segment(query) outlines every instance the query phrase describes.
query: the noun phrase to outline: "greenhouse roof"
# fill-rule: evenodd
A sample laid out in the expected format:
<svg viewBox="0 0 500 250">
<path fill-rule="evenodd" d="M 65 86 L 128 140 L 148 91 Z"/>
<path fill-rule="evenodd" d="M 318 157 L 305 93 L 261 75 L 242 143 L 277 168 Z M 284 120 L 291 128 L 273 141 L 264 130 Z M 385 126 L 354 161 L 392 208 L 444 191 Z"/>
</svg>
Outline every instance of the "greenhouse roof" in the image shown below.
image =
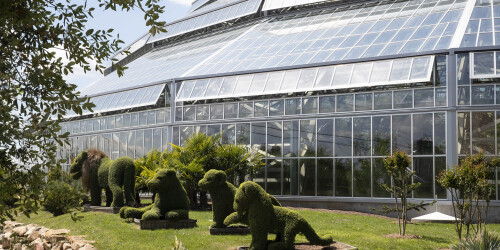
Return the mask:
<svg viewBox="0 0 500 250">
<path fill-rule="evenodd" d="M 407 55 L 411 56 L 426 55 L 452 48 L 489 45 L 496 44 L 500 33 L 495 32 L 496 16 L 500 17 L 500 10 L 496 2 L 475 0 L 418 0 L 404 1 L 396 0 L 374 1 L 327 1 L 297 0 L 293 1 L 275 0 L 234 0 L 199 0 L 194 2 L 193 6 L 185 18 L 169 24 L 166 30 L 170 32 L 153 37 L 145 36 L 130 45 L 132 49 L 151 43 L 154 48 L 127 64 L 128 68 L 122 77 L 113 72 L 81 91 L 84 95 L 97 96 L 179 80 L 192 83 L 194 79 L 209 79 L 220 79 L 224 82 L 232 76 L 253 74 L 257 77 L 259 72 L 268 72 L 317 67 L 321 66 L 336 65 L 337 70 L 343 64 L 353 65 L 358 62 L 383 60 L 388 61 Z M 206 94 L 194 95 L 190 94 L 183 99 L 204 98 Z M 277 8 L 282 10 L 265 15 L 263 11 Z M 304 8 L 288 9 L 292 5 L 304 5 Z M 376 84 L 390 84 L 390 81 L 381 81 Z M 289 91 L 304 91 L 299 87 Z M 259 86 L 265 90 L 268 86 Z"/>
</svg>

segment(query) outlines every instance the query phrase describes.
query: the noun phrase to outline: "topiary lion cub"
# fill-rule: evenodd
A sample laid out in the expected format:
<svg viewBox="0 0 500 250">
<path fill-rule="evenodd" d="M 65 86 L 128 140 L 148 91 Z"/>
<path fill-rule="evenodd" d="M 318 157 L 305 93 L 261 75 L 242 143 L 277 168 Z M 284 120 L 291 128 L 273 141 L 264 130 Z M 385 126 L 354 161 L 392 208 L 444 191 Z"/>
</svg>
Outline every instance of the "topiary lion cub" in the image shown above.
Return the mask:
<svg viewBox="0 0 500 250">
<path fill-rule="evenodd" d="M 223 228 L 227 226 L 223 223 L 227 216 L 231 224 L 238 224 L 236 223 L 248 224 L 246 217 L 239 217 L 237 213 L 234 210 L 233 206 L 234 198 L 237 189 L 234 185 L 226 181 L 227 177 L 224 171 L 212 169 L 205 174 L 202 180 L 199 181 L 198 185 L 201 189 L 209 192 L 212 200 L 213 219 L 212 228 Z M 269 195 L 274 205 L 281 206 L 275 197 Z"/>
<path fill-rule="evenodd" d="M 238 214 L 242 214 L 248 216 L 249 224 L 251 232 L 252 238 L 250 249 L 260 250 L 261 249 L 294 249 L 295 236 L 300 233 L 304 235 L 310 243 L 317 245 L 328 245 L 333 243 L 332 237 L 324 238 L 319 237 L 311 226 L 302 216 L 295 212 L 282 207 L 273 206 L 271 200 L 262 187 L 255 183 L 250 181 L 241 184 L 236 193 L 234 204 L 234 208 Z M 268 243 L 267 238 L 268 233 L 274 233 L 283 235 L 283 239 L 280 241 Z"/>
<path fill-rule="evenodd" d="M 172 170 L 161 169 L 156 174 L 152 180 L 147 185 L 152 192 L 157 194 L 154 202 L 152 205 L 142 208 L 123 207 L 119 212 L 121 218 L 135 218 L 145 220 L 159 220 L 163 219 L 170 220 L 189 219 L 189 202 L 187 194 L 176 175 L 176 171 Z"/>
</svg>

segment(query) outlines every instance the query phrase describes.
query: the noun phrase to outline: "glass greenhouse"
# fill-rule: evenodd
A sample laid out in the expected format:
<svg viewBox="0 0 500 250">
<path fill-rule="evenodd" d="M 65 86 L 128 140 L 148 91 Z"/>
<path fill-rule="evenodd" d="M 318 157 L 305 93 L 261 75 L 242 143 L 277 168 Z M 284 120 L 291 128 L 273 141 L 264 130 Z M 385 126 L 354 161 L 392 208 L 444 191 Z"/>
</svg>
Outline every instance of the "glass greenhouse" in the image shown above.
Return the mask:
<svg viewBox="0 0 500 250">
<path fill-rule="evenodd" d="M 444 204 L 449 198 L 448 194 L 435 180 L 435 176 L 448 166 L 456 165 L 460 157 L 481 152 L 490 157 L 500 154 L 500 0 L 388 0 L 380 1 L 314 0 L 195 0 L 186 16 L 167 25 L 167 33 L 154 36 L 144 35 L 127 47 L 131 54 L 118 53 L 119 64 L 129 67 L 120 78 L 113 67 L 106 69 L 104 78 L 81 91 L 97 105 L 94 112 L 79 116 L 69 115 L 63 124 L 63 132 L 70 132 L 71 145 L 60 148 L 58 156 L 69 160 L 82 150 L 93 147 L 103 150 L 112 158 L 127 156 L 137 159 L 153 149 L 166 150 L 170 143 L 182 145 L 192 133 L 221 134 L 223 143 L 245 145 L 261 152 L 265 157 L 265 167 L 252 179 L 283 201 L 308 202 L 308 206 L 331 206 L 317 204 L 393 202 L 377 183 L 390 183 L 381 159 L 396 150 L 405 151 L 413 157 L 412 167 L 421 186 L 412 196 L 416 199 L 437 199 Z M 498 173 L 493 169 L 491 182 L 497 189 L 494 199 L 498 201 Z"/>
</svg>

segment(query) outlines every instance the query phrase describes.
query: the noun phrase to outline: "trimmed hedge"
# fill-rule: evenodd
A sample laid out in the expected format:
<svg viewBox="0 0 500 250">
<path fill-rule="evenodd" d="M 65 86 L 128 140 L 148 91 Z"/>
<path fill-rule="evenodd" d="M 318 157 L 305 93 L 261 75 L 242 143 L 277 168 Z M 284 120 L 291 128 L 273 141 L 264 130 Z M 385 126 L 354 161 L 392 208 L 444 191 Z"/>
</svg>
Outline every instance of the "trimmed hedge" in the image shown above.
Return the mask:
<svg viewBox="0 0 500 250">
<path fill-rule="evenodd" d="M 158 220 L 163 219 L 170 220 L 189 219 L 189 200 L 186 192 L 176 175 L 175 170 L 160 169 L 153 179 L 147 184 L 152 192 L 157 194 L 154 203 L 148 207 L 142 208 L 123 207 L 119 212 L 121 218 L 135 218 L 145 220 Z"/>
<path fill-rule="evenodd" d="M 128 157 L 122 157 L 113 161 L 103 152 L 95 149 L 91 149 L 86 151 L 82 151 L 75 159 L 70 168 L 71 177 L 76 180 L 82 178 L 82 182 L 87 189 L 91 192 L 91 205 L 96 206 L 101 206 L 101 193 L 104 188 L 106 195 L 106 206 L 119 207 L 123 207 L 125 204 L 130 206 L 134 204 L 135 168 L 133 161 Z"/>
<path fill-rule="evenodd" d="M 227 226 L 224 223 L 224 219 L 234 211 L 233 206 L 234 198 L 236 191 L 236 187 L 230 183 L 226 181 L 227 177 L 224 171 L 216 170 L 213 169 L 208 171 L 204 176 L 202 180 L 199 181 L 198 185 L 201 189 L 209 192 L 212 200 L 213 219 L 212 228 L 223 228 Z"/>
<path fill-rule="evenodd" d="M 291 210 L 281 207 L 273 206 L 271 197 L 258 184 L 249 181 L 241 184 L 236 193 L 234 204 L 234 208 L 240 216 L 246 214 L 248 217 L 252 238 L 250 249 L 294 249 L 295 236 L 300 233 L 304 235 L 310 243 L 317 245 L 330 245 L 333 241 L 331 237 L 325 238 L 319 237 L 309 223 L 299 214 Z M 283 236 L 275 242 L 268 243 L 268 233 L 275 233 Z"/>
</svg>

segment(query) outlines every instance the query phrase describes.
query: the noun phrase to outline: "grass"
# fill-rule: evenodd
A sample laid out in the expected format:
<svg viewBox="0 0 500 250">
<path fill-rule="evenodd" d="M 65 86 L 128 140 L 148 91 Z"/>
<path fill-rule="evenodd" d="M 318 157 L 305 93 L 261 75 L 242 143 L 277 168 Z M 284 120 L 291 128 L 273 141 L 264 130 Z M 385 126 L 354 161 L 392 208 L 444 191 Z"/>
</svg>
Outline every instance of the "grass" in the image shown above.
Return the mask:
<svg viewBox="0 0 500 250">
<path fill-rule="evenodd" d="M 117 215 L 93 212 L 77 213 L 81 217 L 81 221 L 73 222 L 69 213 L 55 218 L 49 213 L 42 211 L 30 218 L 22 216 L 17 220 L 24 223 L 33 223 L 45 226 L 53 229 L 64 228 L 70 229 L 72 235 L 87 235 L 87 239 L 96 241 L 95 246 L 101 249 L 171 249 L 176 235 L 187 249 L 233 249 L 237 246 L 249 245 L 251 236 L 210 236 L 208 229 L 210 224 L 211 212 L 194 211 L 190 212 L 190 217 L 198 220 L 198 227 L 193 229 L 141 231 L 136 224 L 126 222 Z M 375 217 L 347 214 L 342 214 L 318 211 L 296 210 L 309 221 L 320 235 L 331 234 L 336 241 L 355 246 L 361 249 L 434 249 L 447 248 L 457 240 L 453 224 L 420 223 L 408 225 L 406 233 L 421 236 L 421 239 L 390 239 L 383 236 L 385 235 L 398 232 L 398 225 L 393 220 Z M 488 225 L 488 230 L 500 232 L 500 224 Z M 303 236 L 297 236 L 297 242 L 306 242 Z"/>
</svg>

